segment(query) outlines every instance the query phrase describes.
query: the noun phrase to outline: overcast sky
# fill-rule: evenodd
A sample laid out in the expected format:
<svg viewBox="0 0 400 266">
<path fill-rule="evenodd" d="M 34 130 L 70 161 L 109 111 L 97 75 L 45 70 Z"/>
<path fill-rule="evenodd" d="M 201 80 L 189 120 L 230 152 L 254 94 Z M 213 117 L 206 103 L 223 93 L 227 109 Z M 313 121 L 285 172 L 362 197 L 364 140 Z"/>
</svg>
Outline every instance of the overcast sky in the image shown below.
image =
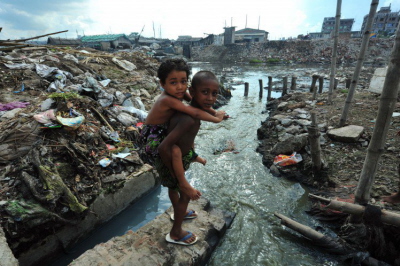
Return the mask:
<svg viewBox="0 0 400 266">
<path fill-rule="evenodd" d="M 181 0 L 170 1 L 162 0 L 142 1 L 128 0 L 53 0 L 49 1 L 39 0 L 0 0 L 0 26 L 4 28 L 0 34 L 0 40 L 26 38 L 65 30 L 69 32 L 52 36 L 64 38 L 75 38 L 79 35 L 116 34 L 124 33 L 128 35 L 132 32 L 142 32 L 142 36 L 149 37 L 176 39 L 180 35 L 190 35 L 194 37 L 204 37 L 208 34 L 221 34 L 225 26 L 236 26 L 236 31 L 246 27 L 268 31 L 270 40 L 292 37 L 302 34 L 320 31 L 324 17 L 335 17 L 337 0 L 276 0 L 272 1 L 262 0 L 231 1 L 217 0 L 203 0 L 199 1 Z M 354 30 L 360 30 L 364 15 L 369 13 L 371 0 L 342 0 L 341 18 L 355 18 Z M 391 5 L 392 11 L 400 11 L 400 0 L 380 0 L 378 8 Z"/>
</svg>

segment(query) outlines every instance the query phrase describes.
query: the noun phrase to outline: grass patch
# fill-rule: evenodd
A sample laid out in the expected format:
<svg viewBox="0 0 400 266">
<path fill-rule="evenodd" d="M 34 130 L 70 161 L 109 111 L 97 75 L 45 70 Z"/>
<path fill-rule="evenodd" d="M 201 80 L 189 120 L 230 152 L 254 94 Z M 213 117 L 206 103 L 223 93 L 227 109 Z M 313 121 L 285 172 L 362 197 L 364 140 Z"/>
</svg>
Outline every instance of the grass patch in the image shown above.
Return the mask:
<svg viewBox="0 0 400 266">
<path fill-rule="evenodd" d="M 263 61 L 258 59 L 252 59 L 248 62 L 251 63 L 255 64 L 258 63 L 263 63 Z"/>
</svg>

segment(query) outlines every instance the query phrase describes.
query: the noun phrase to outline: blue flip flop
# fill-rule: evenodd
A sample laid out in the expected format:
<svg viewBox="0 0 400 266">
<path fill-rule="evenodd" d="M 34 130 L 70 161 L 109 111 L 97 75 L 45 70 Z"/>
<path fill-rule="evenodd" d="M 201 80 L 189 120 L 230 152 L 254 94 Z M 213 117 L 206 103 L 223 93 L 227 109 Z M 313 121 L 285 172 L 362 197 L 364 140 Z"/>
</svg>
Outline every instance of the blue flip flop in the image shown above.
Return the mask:
<svg viewBox="0 0 400 266">
<path fill-rule="evenodd" d="M 197 218 L 197 213 L 193 210 L 189 210 L 189 212 L 184 216 L 184 220 L 192 219 Z M 174 216 L 173 212 L 170 216 L 171 220 L 175 221 L 174 220 Z M 195 216 L 191 216 L 194 214 L 196 214 Z"/>
<path fill-rule="evenodd" d="M 178 240 L 175 240 L 170 237 L 170 233 L 169 232 L 166 236 L 166 241 L 170 243 L 181 245 L 183 245 L 187 246 L 192 245 L 197 242 L 198 239 L 197 236 L 196 236 L 194 241 L 190 243 L 183 242 L 185 241 L 193 236 L 193 235 L 194 234 L 189 231 L 187 231 L 188 234 L 182 238 Z"/>
</svg>

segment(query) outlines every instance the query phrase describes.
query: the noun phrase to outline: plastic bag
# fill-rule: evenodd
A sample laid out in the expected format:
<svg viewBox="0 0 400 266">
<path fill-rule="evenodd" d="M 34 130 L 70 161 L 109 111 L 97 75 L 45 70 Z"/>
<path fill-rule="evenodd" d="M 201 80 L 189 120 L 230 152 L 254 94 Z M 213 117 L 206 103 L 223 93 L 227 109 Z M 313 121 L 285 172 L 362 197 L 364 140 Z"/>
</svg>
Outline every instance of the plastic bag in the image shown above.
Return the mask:
<svg viewBox="0 0 400 266">
<path fill-rule="evenodd" d="M 295 151 L 293 154 L 289 155 L 285 155 L 281 154 L 276 156 L 274 159 L 274 165 L 285 166 L 289 165 L 296 164 L 302 161 L 302 157 L 301 154 L 297 154 Z"/>
</svg>

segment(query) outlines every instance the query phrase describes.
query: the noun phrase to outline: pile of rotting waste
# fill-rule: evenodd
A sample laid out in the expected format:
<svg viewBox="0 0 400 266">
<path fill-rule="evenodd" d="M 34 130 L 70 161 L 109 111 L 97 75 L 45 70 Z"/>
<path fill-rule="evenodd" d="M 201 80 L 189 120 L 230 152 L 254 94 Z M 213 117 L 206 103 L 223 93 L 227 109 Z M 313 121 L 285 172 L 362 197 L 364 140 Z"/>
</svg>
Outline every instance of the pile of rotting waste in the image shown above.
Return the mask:
<svg viewBox="0 0 400 266">
<path fill-rule="evenodd" d="M 156 73 L 160 63 L 143 52 L 125 52 L 110 54 L 89 49 L 79 50 L 63 48 L 30 47 L 14 50 L 9 53 L 0 52 L 0 208 L 1 217 L 0 221 L 11 249 L 16 257 L 37 241 L 53 233 L 66 224 L 78 224 L 86 215 L 91 204 L 100 193 L 113 193 L 121 187 L 130 175 L 149 170 L 150 166 L 144 163 L 139 156 L 137 141 L 141 124 L 145 119 L 156 95 L 160 93 Z M 231 96 L 229 89 L 222 88 L 222 95 L 219 99 L 218 105 L 224 104 Z"/>
<path fill-rule="evenodd" d="M 157 81 L 154 75 L 159 63 L 143 54 L 119 54 L 109 55 L 94 51 L 78 51 L 61 49 L 33 48 L 25 50 L 21 49 L 1 56 L 0 125 L 0 201 L 1 223 L 11 248 L 16 256 L 38 240 L 45 237 L 66 224 L 77 224 L 85 216 L 90 205 L 100 193 L 111 193 L 117 190 L 132 173 L 144 171 L 147 166 L 140 158 L 137 149 L 138 126 L 147 116 L 146 106 L 150 106 L 157 88 Z"/>
</svg>

